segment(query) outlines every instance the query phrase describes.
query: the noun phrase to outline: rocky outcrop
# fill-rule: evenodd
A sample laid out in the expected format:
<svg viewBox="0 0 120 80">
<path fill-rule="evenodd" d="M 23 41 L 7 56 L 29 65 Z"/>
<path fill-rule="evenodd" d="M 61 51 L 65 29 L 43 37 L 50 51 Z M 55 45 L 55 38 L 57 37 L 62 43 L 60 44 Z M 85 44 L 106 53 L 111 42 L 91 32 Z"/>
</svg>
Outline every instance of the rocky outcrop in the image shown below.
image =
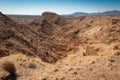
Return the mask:
<svg viewBox="0 0 120 80">
<path fill-rule="evenodd" d="M 56 25 L 64 25 L 65 24 L 65 20 L 64 17 L 62 17 L 56 14 L 57 13 L 49 12 L 44 12 L 42 15 L 43 20 L 45 20 L 49 22 L 50 23 L 52 23 Z"/>
</svg>

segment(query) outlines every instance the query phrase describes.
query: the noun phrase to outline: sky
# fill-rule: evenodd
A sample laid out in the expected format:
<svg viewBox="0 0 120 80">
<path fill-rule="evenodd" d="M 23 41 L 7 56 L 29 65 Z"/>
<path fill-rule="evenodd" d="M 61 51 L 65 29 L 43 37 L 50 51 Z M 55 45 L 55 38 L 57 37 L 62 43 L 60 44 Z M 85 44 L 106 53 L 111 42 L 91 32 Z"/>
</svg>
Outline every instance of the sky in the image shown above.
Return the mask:
<svg viewBox="0 0 120 80">
<path fill-rule="evenodd" d="M 5 14 L 13 14 L 34 15 L 40 15 L 43 13 L 41 12 L 49 11 L 51 12 L 55 12 L 59 14 L 70 14 L 76 12 L 85 12 L 89 13 L 96 12 L 101 12 L 115 10 L 120 10 L 120 0 L 0 0 L 0 11 Z"/>
</svg>

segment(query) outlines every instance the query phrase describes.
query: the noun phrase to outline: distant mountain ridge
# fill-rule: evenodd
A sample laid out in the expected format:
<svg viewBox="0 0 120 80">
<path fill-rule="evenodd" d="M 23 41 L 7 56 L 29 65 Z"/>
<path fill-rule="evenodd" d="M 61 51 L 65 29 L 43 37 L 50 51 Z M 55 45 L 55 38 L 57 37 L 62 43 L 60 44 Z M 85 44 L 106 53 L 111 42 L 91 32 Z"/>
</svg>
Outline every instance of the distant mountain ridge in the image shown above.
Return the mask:
<svg viewBox="0 0 120 80">
<path fill-rule="evenodd" d="M 102 12 L 94 13 L 90 13 L 80 12 L 76 12 L 71 14 L 67 14 L 64 16 L 92 16 L 97 15 L 97 16 L 110 15 L 120 15 L 120 11 L 116 10 L 111 11 Z"/>
</svg>

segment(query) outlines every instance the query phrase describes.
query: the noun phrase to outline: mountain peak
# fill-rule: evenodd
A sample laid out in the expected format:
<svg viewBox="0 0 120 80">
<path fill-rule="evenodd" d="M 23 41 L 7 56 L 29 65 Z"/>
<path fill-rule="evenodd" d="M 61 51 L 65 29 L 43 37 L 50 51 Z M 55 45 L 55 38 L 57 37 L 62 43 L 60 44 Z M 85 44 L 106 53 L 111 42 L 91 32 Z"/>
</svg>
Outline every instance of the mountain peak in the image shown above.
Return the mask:
<svg viewBox="0 0 120 80">
<path fill-rule="evenodd" d="M 114 10 L 110 11 L 100 12 L 94 13 L 90 13 L 80 12 L 76 12 L 72 14 L 68 14 L 68 16 L 90 16 L 99 15 L 97 16 L 106 15 L 120 15 L 120 11 L 116 10 Z"/>
<path fill-rule="evenodd" d="M 53 21 L 57 20 L 59 16 L 55 13 L 53 12 L 46 12 L 42 13 L 42 15 L 43 19 L 49 21 Z"/>
<path fill-rule="evenodd" d="M 111 10 L 114 12 L 120 12 L 117 10 Z"/>
<path fill-rule="evenodd" d="M 51 15 L 58 15 L 56 13 L 52 12 L 45 11 L 47 12 L 43 12 L 42 15 L 42 16 Z"/>
<path fill-rule="evenodd" d="M 53 12 L 44 12 L 43 14 L 42 12 L 43 23 L 44 21 L 45 20 L 51 24 L 51 23 L 54 24 L 59 25 L 63 25 L 65 22 L 63 17 Z"/>
</svg>

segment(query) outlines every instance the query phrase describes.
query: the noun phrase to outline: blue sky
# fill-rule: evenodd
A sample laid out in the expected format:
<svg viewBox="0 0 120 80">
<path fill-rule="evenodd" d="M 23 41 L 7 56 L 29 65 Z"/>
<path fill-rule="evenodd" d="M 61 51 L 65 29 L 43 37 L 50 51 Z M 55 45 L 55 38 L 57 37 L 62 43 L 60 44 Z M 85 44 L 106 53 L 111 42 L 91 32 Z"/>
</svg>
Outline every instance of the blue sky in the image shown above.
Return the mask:
<svg viewBox="0 0 120 80">
<path fill-rule="evenodd" d="M 0 11 L 6 14 L 23 14 L 36 15 L 40 15 L 42 12 L 47 11 L 55 12 L 59 14 L 68 14 L 76 12 L 89 12 L 87 13 L 96 12 L 100 12 L 107 11 L 116 10 L 120 10 L 120 0 L 0 0 Z"/>
</svg>

